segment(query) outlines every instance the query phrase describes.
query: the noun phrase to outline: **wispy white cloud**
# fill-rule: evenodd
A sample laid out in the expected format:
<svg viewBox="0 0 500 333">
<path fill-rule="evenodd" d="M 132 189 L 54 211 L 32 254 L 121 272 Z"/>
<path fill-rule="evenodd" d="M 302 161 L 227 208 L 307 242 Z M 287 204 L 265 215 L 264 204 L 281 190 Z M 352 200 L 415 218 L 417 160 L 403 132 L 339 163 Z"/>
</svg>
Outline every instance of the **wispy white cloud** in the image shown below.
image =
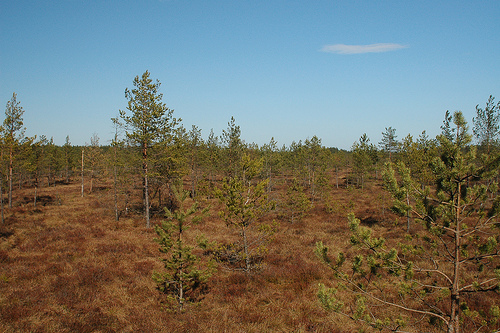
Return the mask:
<svg viewBox="0 0 500 333">
<path fill-rule="evenodd" d="M 351 54 L 372 53 L 376 53 L 387 52 L 409 47 L 404 45 L 392 43 L 376 43 L 378 44 L 360 45 L 348 45 L 342 44 L 326 45 L 322 47 L 321 51 L 324 52 L 340 54 Z"/>
</svg>

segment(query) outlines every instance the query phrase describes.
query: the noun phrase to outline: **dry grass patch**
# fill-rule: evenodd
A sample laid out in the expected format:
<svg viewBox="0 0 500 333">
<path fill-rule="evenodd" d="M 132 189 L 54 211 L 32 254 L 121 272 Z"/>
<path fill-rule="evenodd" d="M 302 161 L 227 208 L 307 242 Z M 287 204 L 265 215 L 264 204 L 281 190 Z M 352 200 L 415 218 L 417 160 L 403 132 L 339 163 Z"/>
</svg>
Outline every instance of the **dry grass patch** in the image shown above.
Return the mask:
<svg viewBox="0 0 500 333">
<path fill-rule="evenodd" d="M 346 214 L 352 211 L 378 234 L 386 237 L 391 247 L 400 240 L 404 226 L 392 224 L 397 219 L 382 207 L 381 188 L 375 185 L 364 190 L 339 188 L 330 190 L 330 200 L 337 208 L 329 211 L 321 200 L 315 202 L 316 207 L 300 222 L 292 223 L 281 221 L 260 270 L 249 275 L 220 268 L 208 282 L 208 289 L 199 302 L 187 304 L 184 312 L 180 313 L 169 306 L 164 295 L 160 294 L 151 278 L 153 271 L 162 271 L 155 230 L 146 228 L 139 212 L 123 216 L 117 223 L 114 218 L 112 193 L 103 188 L 81 198 L 79 183 L 40 189 L 39 196 L 45 198 L 46 204 L 34 208 L 31 201 L 33 193 L 29 190 L 17 190 L 15 201 L 22 203 L 6 213 L 6 224 L 0 226 L 0 331 L 5 332 L 267 332 L 354 332 L 359 328 L 341 317 L 328 313 L 321 308 L 317 299 L 317 286 L 320 282 L 328 284 L 332 279 L 332 273 L 321 264 L 314 254 L 315 242 L 321 241 L 330 246 L 333 252 L 344 251 L 351 257 L 355 250 L 350 248 Z M 217 214 L 220 206 L 216 199 L 207 200 L 201 206 L 211 205 L 210 214 L 187 232 L 186 242 L 194 246 L 197 236 L 204 235 L 210 241 L 228 242 L 235 231 L 229 229 Z M 496 300 L 488 297 L 473 300 L 479 304 L 493 304 Z M 156 216 L 151 223 L 161 222 L 161 216 Z"/>
</svg>

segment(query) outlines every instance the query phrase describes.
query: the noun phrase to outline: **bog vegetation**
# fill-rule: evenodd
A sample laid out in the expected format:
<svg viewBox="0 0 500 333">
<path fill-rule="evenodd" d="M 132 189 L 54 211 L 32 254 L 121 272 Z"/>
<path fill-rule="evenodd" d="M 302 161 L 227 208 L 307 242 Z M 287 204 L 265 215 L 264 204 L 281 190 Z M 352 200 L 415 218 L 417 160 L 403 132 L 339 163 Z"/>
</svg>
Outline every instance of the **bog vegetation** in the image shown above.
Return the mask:
<svg viewBox="0 0 500 333">
<path fill-rule="evenodd" d="M 15 93 L 7 104 L 0 140 L 0 331 L 5 332 L 414 332 L 492 332 L 500 330 L 500 205 L 498 182 L 500 163 L 500 105 L 491 96 L 484 107 L 476 106 L 476 116 L 469 125 L 461 112 L 445 113 L 440 135 L 432 139 L 423 132 L 417 139 L 409 135 L 398 141 L 395 128 L 384 128 L 382 142 L 375 144 L 363 133 L 349 151 L 327 148 L 316 136 L 280 147 L 274 139 L 262 146 L 244 142 L 234 117 L 219 136 L 212 131 L 206 140 L 197 126 L 187 129 L 162 100 L 159 83 L 146 72 L 133 80 L 133 89 L 126 89 L 127 108 L 110 121 L 116 132 L 110 145 L 102 145 L 95 133 L 86 146 L 73 146 L 68 136 L 64 145 L 58 146 L 45 136 L 25 137 L 23 123 L 24 110 Z"/>
</svg>

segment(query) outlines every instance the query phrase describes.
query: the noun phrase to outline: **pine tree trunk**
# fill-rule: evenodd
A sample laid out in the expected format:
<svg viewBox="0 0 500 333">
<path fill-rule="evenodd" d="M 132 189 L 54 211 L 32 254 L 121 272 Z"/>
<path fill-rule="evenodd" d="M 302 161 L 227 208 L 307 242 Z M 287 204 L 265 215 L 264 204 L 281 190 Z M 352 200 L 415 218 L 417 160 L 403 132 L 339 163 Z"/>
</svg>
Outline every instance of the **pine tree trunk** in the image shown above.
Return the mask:
<svg viewBox="0 0 500 333">
<path fill-rule="evenodd" d="M 148 229 L 150 226 L 150 222 L 149 203 L 149 194 L 148 179 L 147 168 L 147 164 L 145 164 L 144 168 L 145 172 L 144 177 L 144 203 L 145 213 L 146 225 Z"/>
<path fill-rule="evenodd" d="M 310 177 L 311 195 L 311 208 L 313 208 L 315 199 L 315 194 L 316 196 L 315 189 L 315 171 L 313 167 L 311 173 Z"/>
<path fill-rule="evenodd" d="M 4 215 L 4 210 L 3 193 L 3 175 L 0 175 L 0 196 L 1 220 L 2 224 L 6 223 L 5 222 Z"/>
<path fill-rule="evenodd" d="M 196 196 L 197 178 L 197 174 L 196 170 L 194 166 L 192 166 L 192 171 L 191 188 L 191 197 L 194 199 Z"/>
<path fill-rule="evenodd" d="M 66 180 L 65 178 L 66 183 L 69 183 L 69 168 L 68 157 L 66 155 L 66 178 L 65 176 Z"/>
<path fill-rule="evenodd" d="M 118 203 L 117 182 L 117 175 L 116 156 L 116 146 L 115 149 L 115 162 L 113 175 L 114 179 L 114 203 L 115 217 L 115 221 L 119 221 Z"/>
<path fill-rule="evenodd" d="M 268 177 L 269 181 L 267 187 L 267 191 L 270 195 L 272 188 L 272 168 L 273 167 L 269 166 L 268 171 Z"/>
<path fill-rule="evenodd" d="M 407 233 L 410 233 L 410 210 L 408 210 L 407 213 Z M 407 191 L 407 195 L 406 197 L 407 201 L 407 205 L 410 206 L 410 201 L 408 192 Z"/>
<path fill-rule="evenodd" d="M 93 171 L 92 169 L 90 179 L 89 194 L 91 194 L 93 190 L 93 181 L 94 177 L 93 175 Z"/>
<path fill-rule="evenodd" d="M 454 252 L 453 265 L 454 263 L 453 274 L 453 282 L 451 292 L 451 316 L 450 321 L 448 325 L 448 333 L 460 333 L 460 322 L 459 318 L 460 304 L 459 280 L 460 258 L 460 204 L 460 200 L 461 186 L 459 182 L 457 192 L 457 197 L 455 211 L 455 231 Z"/>
<path fill-rule="evenodd" d="M 84 197 L 84 149 L 82 149 L 81 162 L 81 197 Z"/>
<path fill-rule="evenodd" d="M 12 208 L 12 188 L 13 166 L 13 155 L 12 146 L 10 150 L 9 165 L 9 185 L 8 202 L 9 208 Z"/>
<path fill-rule="evenodd" d="M 34 192 L 34 208 L 36 208 L 37 202 L 37 197 L 38 181 L 38 177 L 35 177 Z"/>
<path fill-rule="evenodd" d="M 339 176 L 338 167 L 334 168 L 336 169 L 336 187 L 338 190 L 339 186 Z"/>
<path fill-rule="evenodd" d="M 148 229 L 150 227 L 150 223 L 149 202 L 149 195 L 148 178 L 148 174 L 147 153 L 147 147 L 145 143 L 143 146 L 143 170 L 144 174 L 143 185 L 143 196 L 145 213 L 146 225 Z"/>
<path fill-rule="evenodd" d="M 180 272 L 179 291 L 179 310 L 181 311 L 183 310 L 184 296 L 184 288 L 182 276 L 182 271 Z"/>
<path fill-rule="evenodd" d="M 196 194 L 197 182 L 198 181 L 197 176 L 197 171 L 196 164 L 193 156 L 191 159 L 191 197 L 194 198 L 195 198 Z M 195 152 L 192 152 L 192 154 L 195 154 Z"/>
<path fill-rule="evenodd" d="M 246 229 L 244 226 L 242 229 L 242 233 L 244 244 L 243 243 L 244 247 L 245 265 L 245 271 L 248 275 L 250 272 L 251 264 L 249 252 L 248 242 L 247 238 Z"/>
<path fill-rule="evenodd" d="M 183 240 L 182 236 L 183 232 L 183 223 L 179 219 L 178 224 L 179 228 L 178 245 L 178 250 L 179 268 L 178 272 L 179 280 L 179 310 L 181 311 L 183 310 L 184 298 L 184 287 L 183 274 L 182 265 L 183 267 L 182 258 L 182 251 L 183 243 L 182 245 Z"/>
</svg>

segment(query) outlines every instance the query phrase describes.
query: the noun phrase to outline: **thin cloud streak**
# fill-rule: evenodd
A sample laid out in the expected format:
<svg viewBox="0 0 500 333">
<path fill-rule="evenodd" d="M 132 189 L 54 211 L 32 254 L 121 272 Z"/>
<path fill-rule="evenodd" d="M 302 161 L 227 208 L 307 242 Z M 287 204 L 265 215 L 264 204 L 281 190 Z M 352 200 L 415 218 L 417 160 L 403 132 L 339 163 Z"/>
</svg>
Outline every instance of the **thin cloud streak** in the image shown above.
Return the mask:
<svg viewBox="0 0 500 333">
<path fill-rule="evenodd" d="M 392 43 L 376 43 L 378 44 L 360 45 L 348 45 L 342 44 L 326 45 L 320 50 L 323 52 L 341 54 L 354 54 L 373 53 L 377 53 L 393 51 L 405 48 L 409 47 L 408 46 Z"/>
</svg>

